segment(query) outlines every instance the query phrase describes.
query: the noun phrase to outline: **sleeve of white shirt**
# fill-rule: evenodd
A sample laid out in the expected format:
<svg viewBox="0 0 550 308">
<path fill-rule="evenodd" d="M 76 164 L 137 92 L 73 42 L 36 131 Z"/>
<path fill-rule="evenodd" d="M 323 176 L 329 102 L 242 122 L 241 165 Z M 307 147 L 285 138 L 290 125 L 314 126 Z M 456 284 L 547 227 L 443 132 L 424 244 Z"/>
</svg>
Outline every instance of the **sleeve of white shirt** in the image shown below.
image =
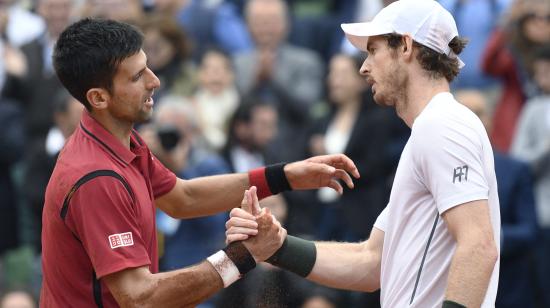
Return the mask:
<svg viewBox="0 0 550 308">
<path fill-rule="evenodd" d="M 387 224 L 387 219 L 388 213 L 387 215 L 388 209 L 387 205 L 382 212 L 379 215 L 377 219 L 374 224 L 374 227 L 384 232 L 386 232 Z"/>
<path fill-rule="evenodd" d="M 427 117 L 415 124 L 412 137 L 413 157 L 415 161 L 415 172 L 433 196 L 440 214 L 455 206 L 472 201 L 488 199 L 489 195 L 489 187 L 484 170 L 482 132 L 478 131 L 484 128 L 473 121 L 456 120 L 441 118 Z"/>
</svg>

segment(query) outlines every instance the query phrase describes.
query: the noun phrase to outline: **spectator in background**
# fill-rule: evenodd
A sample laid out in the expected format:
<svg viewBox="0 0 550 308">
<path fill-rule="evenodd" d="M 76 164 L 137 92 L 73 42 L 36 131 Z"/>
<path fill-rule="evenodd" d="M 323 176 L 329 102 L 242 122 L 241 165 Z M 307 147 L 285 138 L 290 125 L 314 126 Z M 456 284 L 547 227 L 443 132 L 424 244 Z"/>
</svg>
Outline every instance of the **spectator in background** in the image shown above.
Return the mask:
<svg viewBox="0 0 550 308">
<path fill-rule="evenodd" d="M 539 47 L 550 42 L 550 2 L 546 0 L 516 0 L 511 8 L 507 21 L 502 29 L 497 29 L 490 38 L 483 55 L 482 65 L 485 72 L 502 80 L 503 91 L 494 111 L 492 130 L 490 135 L 494 148 L 506 153 L 510 147 L 518 118 L 525 101 L 534 95 L 532 78 L 533 70 L 533 51 Z"/>
<path fill-rule="evenodd" d="M 43 205 L 43 195 L 52 168 L 51 164 L 43 164 L 42 159 L 46 157 L 45 146 L 49 130 L 54 126 L 54 107 L 56 96 L 63 88 L 54 71 L 52 61 L 52 56 L 54 45 L 60 34 L 71 21 L 73 10 L 75 6 L 75 0 L 36 0 L 36 12 L 44 19 L 46 27 L 43 33 L 37 38 L 21 47 L 25 69 L 24 73 L 11 75 L 6 86 L 6 96 L 15 98 L 21 105 L 24 117 L 25 133 L 25 150 L 23 156 L 23 182 L 26 186 L 26 191 L 23 195 L 25 206 L 35 212 L 40 212 Z M 34 248 L 40 249 L 40 237 L 25 239 L 34 244 Z M 32 225 L 39 225 L 42 217 L 37 217 L 37 221 Z M 40 229 L 36 232 L 32 232 L 28 235 L 36 235 Z"/>
<path fill-rule="evenodd" d="M 284 161 L 294 160 L 298 154 L 295 150 L 286 145 L 302 142 L 300 134 L 303 130 L 305 121 L 311 107 L 320 99 L 323 69 L 321 60 L 315 53 L 306 49 L 290 45 L 285 41 L 289 27 L 288 7 L 283 0 L 252 0 L 247 3 L 245 10 L 247 23 L 255 44 L 255 49 L 250 52 L 237 54 L 234 58 L 238 89 L 246 96 L 252 93 L 263 100 L 273 102 L 280 116 L 279 129 L 279 136 L 275 142 Z"/>
<path fill-rule="evenodd" d="M 0 0 L 0 31 L 2 39 L 8 44 L 16 48 L 28 43 L 41 35 L 45 29 L 45 23 L 40 17 L 30 11 L 22 5 L 22 1 L 16 0 Z"/>
<path fill-rule="evenodd" d="M 15 98 L 22 103 L 25 116 L 25 121 L 29 144 L 36 142 L 42 144 L 49 130 L 53 124 L 53 101 L 47 98 L 52 98 L 62 86 L 55 74 L 52 63 L 53 47 L 60 33 L 71 21 L 71 16 L 74 6 L 74 0 L 38 0 L 36 4 L 37 13 L 43 18 L 46 24 L 46 29 L 40 36 L 29 43 L 21 47 L 25 60 L 26 73 L 16 79 L 10 84 L 6 94 Z"/>
<path fill-rule="evenodd" d="M 526 105 L 520 116 L 515 137 L 511 149 L 512 155 L 529 163 L 535 176 L 535 196 L 539 224 L 541 228 L 541 237 L 536 246 L 536 259 L 538 286 L 541 307 L 550 307 L 550 265 L 548 261 L 550 254 L 550 188 L 550 141 L 550 78 L 548 73 L 550 69 L 550 44 L 535 51 L 534 64 L 534 79 L 543 93 L 527 101 Z"/>
<path fill-rule="evenodd" d="M 496 307 L 507 308 L 523 307 L 528 308 L 534 307 L 535 289 L 532 277 L 533 269 L 533 254 L 536 243 L 538 226 L 533 189 L 533 180 L 529 166 L 525 163 L 500 152 L 494 151 L 495 170 L 498 184 L 498 192 L 500 204 L 502 233 L 501 240 L 501 263 L 499 285 L 496 303 Z M 455 94 L 455 99 L 468 107 L 481 119 L 487 130 L 490 130 L 490 118 L 488 113 L 486 99 L 480 91 L 474 90 L 462 90 Z"/>
<path fill-rule="evenodd" d="M 220 151 L 225 144 L 227 140 L 229 120 L 234 113 L 239 104 L 239 94 L 235 85 L 235 77 L 232 64 L 228 55 L 219 50 L 213 49 L 206 51 L 201 60 L 199 65 L 198 76 L 198 87 L 193 97 L 193 100 L 197 110 L 197 114 L 201 131 L 209 146 L 216 151 Z"/>
<path fill-rule="evenodd" d="M 53 112 L 54 124 L 50 129 L 45 140 L 40 147 L 37 146 L 33 155 L 27 164 L 27 176 L 25 182 L 25 199 L 32 213 L 32 224 L 33 230 L 32 243 L 37 252 L 41 252 L 42 211 L 44 203 L 45 191 L 59 153 L 68 139 L 72 134 L 79 124 L 84 107 L 63 88 L 56 92 L 51 99 L 53 106 Z"/>
<path fill-rule="evenodd" d="M 253 169 L 271 162 L 277 161 L 273 156 L 277 155 L 270 151 L 270 145 L 276 137 L 278 132 L 277 128 L 278 116 L 277 110 L 271 105 L 253 97 L 250 97 L 240 105 L 231 119 L 229 129 L 229 134 L 226 146 L 224 147 L 223 154 L 234 172 L 242 172 Z"/>
<path fill-rule="evenodd" d="M 206 50 L 213 46 L 221 49 L 230 54 L 246 51 L 252 49 L 252 44 L 250 36 L 242 19 L 233 4 L 226 1 L 218 0 L 205 1 L 197 0 L 156 0 L 154 4 L 154 9 L 161 14 L 176 21 L 189 35 L 195 44 L 193 51 L 193 59 L 198 60 Z"/>
<path fill-rule="evenodd" d="M 190 43 L 187 38 L 186 34 L 178 25 L 175 21 L 160 15 L 152 15 L 144 18 L 141 27 L 145 37 L 144 42 L 144 50 L 148 57 L 148 65 L 161 81 L 161 87 L 155 91 L 154 99 L 158 101 L 165 95 L 177 95 L 185 97 L 190 96 L 196 86 L 196 69 L 190 58 Z"/>
<path fill-rule="evenodd" d="M 461 73 L 455 80 L 452 85 L 455 88 L 478 88 L 485 89 L 496 86 L 495 80 L 487 76 L 482 70 L 481 62 L 483 51 L 488 40 L 494 29 L 498 26 L 502 16 L 507 10 L 512 0 L 477 0 L 473 1 L 457 0 L 439 0 L 440 4 L 450 12 L 454 17 L 457 24 L 458 30 L 461 35 L 469 39 L 468 45 L 461 55 L 461 59 L 467 64 L 461 71 Z"/>
</svg>

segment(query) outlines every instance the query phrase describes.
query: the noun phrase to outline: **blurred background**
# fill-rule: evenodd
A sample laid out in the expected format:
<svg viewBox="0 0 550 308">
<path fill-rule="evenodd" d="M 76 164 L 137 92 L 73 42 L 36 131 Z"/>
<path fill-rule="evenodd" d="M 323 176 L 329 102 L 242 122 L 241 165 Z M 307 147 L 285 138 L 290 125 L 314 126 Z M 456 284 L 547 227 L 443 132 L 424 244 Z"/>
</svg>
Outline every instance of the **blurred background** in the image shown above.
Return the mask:
<svg viewBox="0 0 550 308">
<path fill-rule="evenodd" d="M 378 108 L 364 79 L 357 74 L 364 57 L 346 41 L 339 26 L 343 22 L 369 21 L 389 0 L 0 0 L 0 151 L 0 308 L 36 307 L 41 284 L 40 253 L 41 214 L 45 190 L 58 153 L 79 122 L 83 107 L 63 89 L 53 70 L 51 57 L 56 38 L 68 24 L 87 16 L 115 19 L 137 25 L 145 35 L 144 47 L 151 68 L 161 80 L 161 88 L 156 91 L 154 119 L 137 127 L 155 155 L 182 179 L 247 170 L 271 163 L 296 160 L 327 153 L 345 153 L 356 163 L 362 176 L 353 191 L 346 189 L 342 197 L 328 189 L 306 192 L 289 192 L 263 200 L 261 205 L 270 207 L 290 233 L 310 239 L 333 241 L 360 241 L 366 239 L 378 214 L 386 205 L 398 159 L 410 132 L 391 108 Z M 501 269 L 497 307 L 550 307 L 550 0 L 439 0 L 454 16 L 461 35 L 470 41 L 460 58 L 467 64 L 451 87 L 455 95 L 484 121 L 494 147 L 502 218 Z M 348 292 L 321 287 L 272 267 L 261 265 L 246 277 L 198 307 L 379 307 L 379 294 Z M 159 211 L 157 218 L 161 270 L 166 271 L 197 263 L 224 246 L 224 224 L 228 213 L 200 219 L 174 220 Z"/>
</svg>

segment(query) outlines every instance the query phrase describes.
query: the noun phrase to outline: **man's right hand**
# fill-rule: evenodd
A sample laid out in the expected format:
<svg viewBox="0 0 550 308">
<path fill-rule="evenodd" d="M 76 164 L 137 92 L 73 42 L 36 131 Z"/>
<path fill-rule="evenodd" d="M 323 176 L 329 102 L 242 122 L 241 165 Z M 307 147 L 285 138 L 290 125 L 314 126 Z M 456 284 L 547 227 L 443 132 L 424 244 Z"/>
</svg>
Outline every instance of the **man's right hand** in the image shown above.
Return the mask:
<svg viewBox="0 0 550 308">
<path fill-rule="evenodd" d="M 258 198 L 256 192 L 256 187 L 253 186 L 245 192 L 241 207 L 233 209 L 230 214 L 230 219 L 226 224 L 226 240 L 227 244 L 236 241 L 245 240 L 243 243 L 256 260 L 256 262 L 260 262 L 264 261 L 273 255 L 282 245 L 288 233 L 275 218 L 268 208 L 260 209 Z"/>
</svg>

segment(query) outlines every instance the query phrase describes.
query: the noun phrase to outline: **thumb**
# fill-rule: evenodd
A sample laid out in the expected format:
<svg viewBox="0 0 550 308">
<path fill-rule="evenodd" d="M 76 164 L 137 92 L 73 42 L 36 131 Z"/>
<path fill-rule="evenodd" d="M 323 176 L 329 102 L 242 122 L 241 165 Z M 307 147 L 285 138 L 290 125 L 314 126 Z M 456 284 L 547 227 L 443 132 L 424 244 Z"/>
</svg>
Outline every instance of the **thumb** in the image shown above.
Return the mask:
<svg viewBox="0 0 550 308">
<path fill-rule="evenodd" d="M 255 216 L 259 215 L 261 211 L 260 205 L 259 204 L 259 200 L 257 194 L 257 190 L 256 186 L 252 186 L 248 192 L 248 197 L 251 202 L 249 202 L 249 205 L 251 210 L 251 214 Z"/>
<path fill-rule="evenodd" d="M 252 213 L 252 209 L 250 205 L 249 196 L 249 190 L 245 190 L 243 199 L 241 203 L 241 208 L 247 212 L 250 213 Z"/>
</svg>

